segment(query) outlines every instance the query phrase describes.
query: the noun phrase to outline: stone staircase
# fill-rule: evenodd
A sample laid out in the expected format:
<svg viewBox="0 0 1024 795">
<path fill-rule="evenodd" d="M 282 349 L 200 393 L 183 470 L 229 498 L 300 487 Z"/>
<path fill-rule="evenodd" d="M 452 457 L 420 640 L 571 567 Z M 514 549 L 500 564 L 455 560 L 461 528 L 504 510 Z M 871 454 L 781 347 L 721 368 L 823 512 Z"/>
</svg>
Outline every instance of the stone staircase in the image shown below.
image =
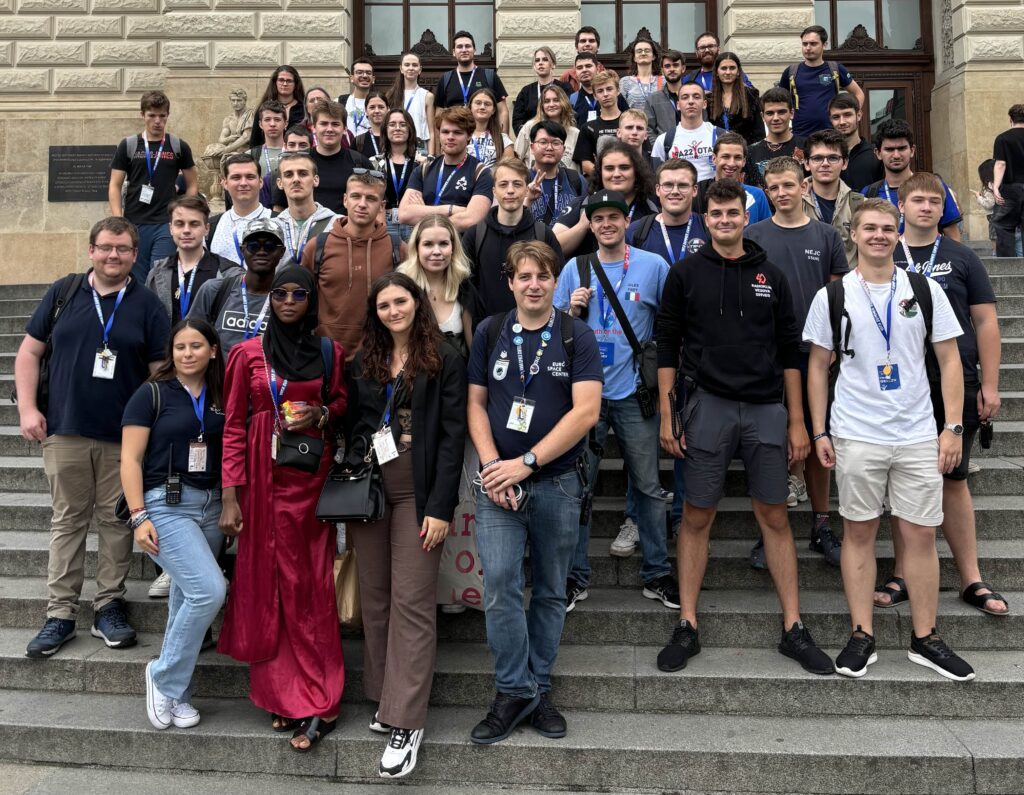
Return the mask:
<svg viewBox="0 0 1024 795">
<path fill-rule="evenodd" d="M 781 628 L 777 602 L 767 574 L 751 570 L 746 559 L 757 532 L 739 465 L 734 463 L 715 528 L 702 605 L 702 652 L 683 673 L 658 672 L 654 658 L 674 625 L 675 613 L 639 595 L 638 560 L 609 557 L 608 546 L 622 518 L 624 479 L 613 438 L 598 487 L 591 553 L 594 569 L 590 597 L 567 617 L 554 694 L 570 722 L 566 739 L 549 741 L 525 727 L 496 747 L 473 747 L 467 735 L 493 697 L 493 671 L 480 612 L 439 616 L 439 651 L 426 738 L 412 783 L 432 792 L 481 792 L 496 788 L 540 790 L 802 793 L 1022 793 L 1024 783 L 1024 260 L 989 260 L 1004 333 L 1002 379 L 1003 407 L 991 451 L 974 451 L 982 469 L 969 480 L 975 497 L 982 572 L 1010 599 L 1010 618 L 985 617 L 957 599 L 957 576 L 945 541 L 939 541 L 942 576 L 939 627 L 944 637 L 975 666 L 979 677 L 968 685 L 949 682 L 905 659 L 911 627 L 906 605 L 875 615 L 880 661 L 863 680 L 811 676 L 775 651 Z M 310 755 L 294 754 L 247 699 L 247 668 L 212 651 L 201 654 L 197 670 L 197 705 L 204 717 L 197 729 L 155 732 L 144 714 L 143 668 L 159 649 L 166 606 L 145 595 L 154 567 L 139 551 L 133 556 L 128 585 L 129 617 L 141 636 L 137 648 L 111 651 L 90 636 L 92 587 L 87 578 L 78 637 L 47 662 L 25 659 L 24 647 L 41 625 L 45 613 L 49 501 L 39 448 L 20 439 L 15 408 L 6 403 L 15 352 L 42 286 L 5 286 L 0 304 L 0 544 L 0 762 L 46 766 L 33 780 L 73 782 L 60 768 L 89 765 L 110 772 L 108 792 L 156 788 L 153 771 L 172 770 L 193 791 L 259 792 L 302 786 L 320 793 L 324 778 L 342 783 L 341 792 L 360 792 L 375 779 L 383 738 L 366 730 L 372 707 L 362 696 L 360 639 L 345 639 L 346 691 L 339 728 Z M 805 549 L 810 515 L 806 503 L 790 512 L 799 549 L 802 613 L 817 642 L 835 656 L 850 631 L 839 573 Z M 892 546 L 885 519 L 878 548 L 880 573 L 891 568 Z M 95 572 L 95 538 L 90 535 L 86 560 L 87 576 Z M 663 483 L 671 489 L 671 461 L 662 459 Z M 95 773 L 82 773 L 98 793 L 103 789 Z M 5 775 L 0 792 L 18 779 Z"/>
</svg>

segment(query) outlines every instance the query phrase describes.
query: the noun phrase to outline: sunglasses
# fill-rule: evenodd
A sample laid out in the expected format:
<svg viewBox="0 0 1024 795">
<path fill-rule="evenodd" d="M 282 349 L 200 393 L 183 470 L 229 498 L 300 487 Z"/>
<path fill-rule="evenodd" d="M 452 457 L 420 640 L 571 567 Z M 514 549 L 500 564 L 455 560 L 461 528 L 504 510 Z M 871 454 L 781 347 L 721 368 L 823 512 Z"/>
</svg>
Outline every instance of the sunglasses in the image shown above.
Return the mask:
<svg viewBox="0 0 1024 795">
<path fill-rule="evenodd" d="M 302 303 L 308 300 L 309 295 L 309 291 L 301 288 L 289 291 L 282 288 L 276 288 L 271 291 L 270 295 L 273 301 L 280 303 L 284 302 L 290 297 L 297 303 Z"/>
<path fill-rule="evenodd" d="M 273 253 L 284 248 L 283 244 L 279 241 L 271 238 L 258 238 L 260 239 L 250 240 L 245 242 L 244 247 L 247 252 L 251 254 L 256 254 L 262 251 L 269 253 Z"/>
<path fill-rule="evenodd" d="M 362 176 L 364 175 L 382 182 L 384 181 L 385 177 L 384 173 L 380 171 L 362 168 L 352 168 L 352 174 Z"/>
</svg>

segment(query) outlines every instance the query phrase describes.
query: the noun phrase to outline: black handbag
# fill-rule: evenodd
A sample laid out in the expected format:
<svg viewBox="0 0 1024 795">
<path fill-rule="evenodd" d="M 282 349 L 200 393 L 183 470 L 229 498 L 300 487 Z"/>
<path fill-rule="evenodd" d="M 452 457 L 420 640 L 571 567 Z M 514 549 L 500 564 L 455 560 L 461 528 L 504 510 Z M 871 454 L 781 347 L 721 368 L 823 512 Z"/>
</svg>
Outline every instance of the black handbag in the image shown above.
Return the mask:
<svg viewBox="0 0 1024 795">
<path fill-rule="evenodd" d="M 325 447 L 323 438 L 312 437 L 298 432 L 283 430 L 278 434 L 278 445 L 276 461 L 277 465 L 291 467 L 312 474 L 318 471 Z"/>
<path fill-rule="evenodd" d="M 348 463 L 333 465 L 323 486 L 316 510 L 317 520 L 334 522 L 377 521 L 384 517 L 385 499 L 381 474 L 379 468 L 375 463 L 363 461 L 355 465 Z"/>
</svg>

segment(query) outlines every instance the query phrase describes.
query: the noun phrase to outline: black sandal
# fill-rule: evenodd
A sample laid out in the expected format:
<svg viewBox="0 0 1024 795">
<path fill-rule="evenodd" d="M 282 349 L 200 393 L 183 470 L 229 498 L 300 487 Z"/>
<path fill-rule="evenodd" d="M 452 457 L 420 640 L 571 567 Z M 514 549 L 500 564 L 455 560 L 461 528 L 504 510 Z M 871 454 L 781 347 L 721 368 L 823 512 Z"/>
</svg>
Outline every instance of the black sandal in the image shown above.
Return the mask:
<svg viewBox="0 0 1024 795">
<path fill-rule="evenodd" d="M 317 716 L 302 721 L 292 737 L 294 739 L 304 736 L 310 741 L 309 747 L 298 747 L 291 743 L 289 744 L 293 751 L 301 753 L 309 752 L 320 740 L 335 729 L 337 720 L 326 721 Z"/>
<path fill-rule="evenodd" d="M 999 616 L 1005 616 L 1009 614 L 1009 603 L 1002 595 L 998 593 L 989 585 L 981 580 L 967 586 L 961 594 L 962 601 L 982 612 L 990 615 Z M 997 612 L 986 608 L 985 606 L 988 600 L 1001 601 L 1008 606 L 1006 612 Z M 982 589 L 988 589 L 991 593 L 981 594 L 977 593 Z"/>
<path fill-rule="evenodd" d="M 889 604 L 883 604 L 873 599 L 875 607 L 884 609 L 894 607 L 899 604 L 909 601 L 909 596 L 905 582 L 901 577 L 891 576 L 881 585 L 875 587 L 875 593 L 886 593 L 890 598 Z M 891 586 L 895 584 L 898 589 Z"/>
<path fill-rule="evenodd" d="M 275 713 L 271 713 L 271 727 L 276 732 L 281 732 L 292 731 L 301 725 L 302 721 L 301 719 L 288 718 L 284 716 Z M 283 723 L 277 725 L 277 721 L 283 721 Z"/>
</svg>

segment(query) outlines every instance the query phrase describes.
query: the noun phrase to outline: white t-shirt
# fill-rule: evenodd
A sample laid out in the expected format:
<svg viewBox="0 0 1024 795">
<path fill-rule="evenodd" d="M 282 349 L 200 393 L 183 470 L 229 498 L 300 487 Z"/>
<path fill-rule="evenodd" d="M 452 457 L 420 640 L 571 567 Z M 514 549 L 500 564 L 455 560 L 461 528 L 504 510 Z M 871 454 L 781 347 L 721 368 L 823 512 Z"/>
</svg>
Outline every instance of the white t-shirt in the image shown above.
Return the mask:
<svg viewBox="0 0 1024 795">
<path fill-rule="evenodd" d="M 368 132 L 370 129 L 370 122 L 365 113 L 365 99 L 358 98 L 351 94 L 347 99 L 345 106 L 347 114 L 347 129 L 355 136 Z"/>
<path fill-rule="evenodd" d="M 420 141 L 428 141 L 430 137 L 430 131 L 427 119 L 425 105 L 427 90 L 420 85 L 415 90 L 404 90 L 404 107 L 413 119 L 416 129 L 416 134 Z"/>
<path fill-rule="evenodd" d="M 239 216 L 233 208 L 226 211 L 217 226 L 211 241 L 210 251 L 244 267 L 240 251 L 241 244 L 248 224 L 257 219 L 269 218 L 273 215 L 270 208 L 260 206 L 247 216 Z"/>
<path fill-rule="evenodd" d="M 698 181 L 714 177 L 714 167 L 711 160 L 714 141 L 714 126 L 708 122 L 703 122 L 701 126 L 694 130 L 688 130 L 679 125 L 675 129 L 671 150 L 666 153 L 665 144 L 668 133 L 661 134 L 656 139 L 651 152 L 652 159 L 659 161 L 683 158 L 692 163 L 698 171 Z"/>
<path fill-rule="evenodd" d="M 831 434 L 836 437 L 882 445 L 906 446 L 932 440 L 937 436 L 926 369 L 924 348 L 925 326 L 920 309 L 913 302 L 913 290 L 905 271 L 896 268 L 897 284 L 892 306 L 890 342 L 890 360 L 898 373 L 899 388 L 892 388 L 895 377 L 885 378 L 888 389 L 882 389 L 880 369 L 886 362 L 886 347 L 884 338 L 873 317 L 856 270 L 843 277 L 845 308 L 852 323 L 849 346 L 856 356 L 844 356 L 835 390 L 831 414 Z M 822 288 L 814 297 L 804 326 L 803 339 L 831 351 L 832 337 L 826 289 Z M 961 336 L 962 330 L 941 286 L 929 279 L 933 305 L 932 342 L 939 342 Z M 892 283 L 867 285 L 880 320 L 884 325 Z M 844 339 L 847 323 L 844 319 L 841 328 Z"/>
</svg>

